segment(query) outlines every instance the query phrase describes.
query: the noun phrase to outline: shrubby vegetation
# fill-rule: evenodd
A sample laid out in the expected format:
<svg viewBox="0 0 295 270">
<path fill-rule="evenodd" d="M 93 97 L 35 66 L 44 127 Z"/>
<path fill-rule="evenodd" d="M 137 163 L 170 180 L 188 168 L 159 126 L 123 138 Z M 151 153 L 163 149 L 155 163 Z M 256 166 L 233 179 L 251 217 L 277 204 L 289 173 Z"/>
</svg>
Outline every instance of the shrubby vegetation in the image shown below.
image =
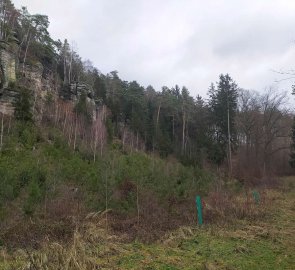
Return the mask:
<svg viewBox="0 0 295 270">
<path fill-rule="evenodd" d="M 205 193 L 212 182 L 213 177 L 208 173 L 197 167 L 185 167 L 175 160 L 169 162 L 156 157 L 150 156 L 142 152 L 124 153 L 118 149 L 110 150 L 94 162 L 91 155 L 70 149 L 65 140 L 58 130 L 52 130 L 41 131 L 33 124 L 25 126 L 22 122 L 15 122 L 14 126 L 9 139 L 5 145 L 0 156 L 0 170 L 2 179 L 1 183 L 0 200 L 2 206 L 9 200 L 15 199 L 25 192 L 26 200 L 23 211 L 27 214 L 33 214 L 35 206 L 42 205 L 46 196 L 54 196 L 55 187 L 62 183 L 79 187 L 85 191 L 85 202 L 94 210 L 103 210 L 105 206 L 105 197 L 106 183 L 108 187 L 109 207 L 113 209 L 124 210 L 136 209 L 136 188 L 152 191 L 163 203 L 171 197 L 180 198 L 187 198 L 197 192 Z M 122 202 L 120 198 L 113 196 L 116 191 L 124 193 L 127 200 Z M 126 190 L 120 190 L 123 186 L 127 185 Z"/>
<path fill-rule="evenodd" d="M 48 33 L 49 20 L 47 16 L 38 14 L 31 15 L 25 7 L 17 11 L 10 0 L 0 0 L 0 50 L 14 54 L 16 61 L 16 81 L 7 82 L 2 61 L 0 63 L 0 268 L 8 269 L 37 269 L 41 268 L 92 269 L 103 266 L 130 268 L 134 266 L 149 269 L 214 269 L 221 266 L 238 268 L 241 259 L 244 266 L 252 267 L 252 259 L 259 264 L 262 258 L 268 262 L 261 265 L 265 268 L 275 265 L 273 259 L 278 253 L 278 249 L 271 246 L 279 242 L 279 261 L 289 266 L 292 252 L 285 253 L 285 248 L 291 246 L 287 237 L 292 228 L 285 225 L 289 223 L 291 204 L 280 200 L 280 192 L 265 191 L 262 187 L 278 185 L 278 174 L 285 175 L 293 172 L 289 166 L 295 167 L 295 129 L 293 115 L 285 108 L 286 94 L 270 90 L 260 94 L 240 88 L 230 75 L 221 73 L 217 82 L 210 85 L 207 99 L 192 97 L 185 86 L 162 87 L 158 92 L 152 86 L 144 87 L 135 81 L 124 81 L 116 70 L 104 75 L 88 60 L 84 62 L 66 39 L 54 41 Z M 206 226 L 195 231 L 191 228 L 180 228 L 196 224 L 195 195 L 202 195 Z M 118 237 L 109 237 L 112 233 L 119 235 L 120 241 L 134 239 L 148 241 L 158 239 L 168 232 L 179 228 L 180 237 L 174 232 L 163 238 L 164 242 L 158 245 L 145 246 L 136 240 L 133 244 L 118 243 Z M 264 222 L 276 223 L 277 217 L 269 218 L 275 201 L 283 207 L 278 213 L 285 222 L 283 234 Z M 14 115 L 8 114 L 1 102 L 5 91 L 12 91 Z M 13 250 L 23 248 L 27 258 L 21 253 L 8 268 L 7 249 Z M 240 230 L 234 228 L 218 229 L 208 223 L 217 223 L 226 226 L 238 223 Z M 40 249 L 32 257 L 28 247 Z M 259 238 L 258 245 L 250 239 L 248 233 L 255 238 Z M 147 255 L 158 260 L 143 261 Z M 253 259 L 252 248 L 259 255 Z M 253 187 L 259 199 L 253 197 Z M 249 222 L 258 222 L 252 228 Z M 221 254 L 227 259 L 220 261 Z M 51 244 L 56 241 L 63 245 Z M 166 258 L 176 258 L 170 262 Z M 266 233 L 262 227 L 267 226 Z"/>
<path fill-rule="evenodd" d="M 80 213 L 84 210 L 112 210 L 117 215 L 137 216 L 137 223 L 150 211 L 157 212 L 157 218 L 166 216 L 169 221 L 171 212 L 175 215 L 185 216 L 185 211 L 192 211 L 195 194 L 206 194 L 212 185 L 219 189 L 236 178 L 235 185 L 256 185 L 261 178 L 270 179 L 272 175 L 291 173 L 288 165 L 290 140 L 285 140 L 289 135 L 292 118 L 284 106 L 286 95 L 271 90 L 261 94 L 241 89 L 229 74 L 221 74 L 218 81 L 209 87 L 208 101 L 199 96 L 193 98 L 185 86 L 164 87 L 158 92 L 151 85 L 145 88 L 135 81 L 123 81 L 116 70 L 104 75 L 88 60 L 84 61 L 65 38 L 64 42 L 52 40 L 48 32 L 49 21 L 47 16 L 38 14 L 31 15 L 26 8 L 16 10 L 10 0 L 2 0 L 0 8 L 2 22 L 0 31 L 1 49 L 15 53 L 17 69 L 16 82 L 9 82 L 9 89 L 16 93 L 13 105 L 15 109 L 14 119 L 1 113 L 0 154 L 1 189 L 0 200 L 3 216 L 8 203 L 20 200 L 22 204 L 22 213 L 29 216 L 43 212 L 45 216 L 54 208 L 72 214 L 71 207 Z M 32 78 L 26 74 L 28 69 L 42 66 L 41 78 L 51 87 L 44 97 L 40 98 Z M 4 74 L 0 73 L 1 87 L 6 83 Z"/>
<path fill-rule="evenodd" d="M 259 95 L 253 91 L 244 90 L 227 74 L 221 74 L 216 83 L 208 84 L 208 100 L 199 96 L 193 97 L 185 86 L 165 86 L 157 90 L 150 86 L 144 87 L 134 80 L 129 82 L 119 77 L 118 70 L 103 75 L 89 60 L 83 61 L 74 47 L 67 41 L 53 40 L 48 32 L 49 20 L 47 16 L 38 14 L 30 14 L 26 7 L 17 11 L 10 0 L 1 0 L 2 21 L 0 35 L 4 49 L 14 50 L 17 60 L 18 71 L 17 82 L 21 85 L 30 85 L 30 79 L 26 77 L 26 68 L 41 65 L 43 69 L 42 78 L 52 83 L 58 97 L 52 98 L 48 94 L 44 110 L 36 111 L 36 91 L 32 93 L 34 110 L 15 115 L 19 119 L 41 118 L 41 122 L 47 124 L 48 122 L 61 129 L 69 144 L 74 148 L 89 148 L 95 160 L 97 151 L 101 155 L 106 146 L 106 141 L 110 144 L 114 138 L 122 141 L 123 149 L 128 148 L 145 151 L 165 157 L 172 155 L 186 165 L 201 167 L 208 163 L 220 170 L 220 166 L 237 177 L 250 179 L 263 177 L 277 173 L 291 173 L 288 165 L 290 141 L 283 139 L 290 136 L 292 117 L 285 107 L 286 95 L 271 90 Z M 31 93 L 20 85 L 20 100 Z M 74 104 L 70 104 L 72 95 L 77 95 L 78 101 Z M 84 90 L 78 95 L 76 86 L 80 84 Z M 241 174 L 241 163 L 245 168 Z M 98 121 L 92 121 L 95 114 Z"/>
</svg>

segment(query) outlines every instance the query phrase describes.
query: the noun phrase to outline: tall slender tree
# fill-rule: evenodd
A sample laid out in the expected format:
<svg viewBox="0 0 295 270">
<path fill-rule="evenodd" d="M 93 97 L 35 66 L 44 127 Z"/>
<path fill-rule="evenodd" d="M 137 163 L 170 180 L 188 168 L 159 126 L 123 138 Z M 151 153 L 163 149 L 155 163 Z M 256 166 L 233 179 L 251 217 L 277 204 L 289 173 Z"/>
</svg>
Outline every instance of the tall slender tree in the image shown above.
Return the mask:
<svg viewBox="0 0 295 270">
<path fill-rule="evenodd" d="M 209 104 L 211 112 L 211 116 L 213 127 L 212 131 L 213 131 L 212 137 L 220 150 L 219 155 L 218 163 L 221 163 L 227 156 L 229 172 L 231 174 L 232 169 L 231 153 L 237 141 L 236 132 L 235 117 L 237 109 L 238 87 L 231 77 L 227 74 L 225 75 L 221 74 L 219 78 L 219 82 L 217 83 L 216 87 L 212 84 L 209 90 L 209 98 L 210 96 Z"/>
</svg>

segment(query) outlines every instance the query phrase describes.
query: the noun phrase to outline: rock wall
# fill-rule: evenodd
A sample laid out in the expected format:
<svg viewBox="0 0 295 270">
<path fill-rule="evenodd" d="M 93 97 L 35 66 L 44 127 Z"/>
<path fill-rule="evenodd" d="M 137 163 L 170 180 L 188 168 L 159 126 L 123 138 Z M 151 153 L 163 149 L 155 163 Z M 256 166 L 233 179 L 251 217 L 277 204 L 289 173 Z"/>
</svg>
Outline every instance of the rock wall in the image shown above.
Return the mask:
<svg viewBox="0 0 295 270">
<path fill-rule="evenodd" d="M 42 115 L 45 101 L 49 93 L 55 100 L 59 97 L 76 103 L 79 99 L 82 93 L 86 93 L 88 102 L 95 107 L 95 104 L 93 96 L 93 90 L 88 85 L 78 82 L 72 83 L 66 86 L 62 86 L 61 82 L 51 74 L 46 74 L 45 78 L 43 73 L 44 69 L 41 63 L 37 62 L 33 65 L 25 65 L 24 68 L 20 64 L 21 73 L 20 77 L 16 78 L 16 54 L 4 49 L 0 50 L 0 63 L 1 67 L 0 72 L 0 112 L 9 115 L 13 115 L 14 111 L 13 104 L 18 92 L 13 85 L 17 79 L 17 84 L 32 90 L 33 100 L 33 113 L 36 117 L 37 122 Z"/>
<path fill-rule="evenodd" d="M 24 69 L 23 79 L 24 77 L 27 82 L 28 86 L 28 87 L 35 91 L 40 92 L 42 91 L 42 82 L 43 68 L 42 64 L 37 62 L 36 64 L 32 65 L 26 65 Z"/>
<path fill-rule="evenodd" d="M 3 73 L 1 77 L 1 84 L 3 88 L 9 87 L 8 86 L 10 82 L 15 82 L 16 80 L 16 65 L 15 54 L 4 49 L 3 48 L 0 52 L 0 58 L 1 70 Z"/>
<path fill-rule="evenodd" d="M 12 116 L 14 113 L 14 109 L 13 104 L 15 99 L 17 95 L 17 93 L 15 90 L 7 88 L 5 88 L 0 90 L 0 112 L 4 114 Z"/>
<path fill-rule="evenodd" d="M 0 88 L 0 112 L 8 115 L 12 115 L 14 111 L 13 104 L 14 101 L 17 94 L 14 90 L 9 87 L 11 83 L 15 83 L 16 81 L 16 65 L 15 54 L 5 49 L 1 49 L 0 52 L 0 67 L 1 71 L 0 82 L 1 87 Z"/>
</svg>

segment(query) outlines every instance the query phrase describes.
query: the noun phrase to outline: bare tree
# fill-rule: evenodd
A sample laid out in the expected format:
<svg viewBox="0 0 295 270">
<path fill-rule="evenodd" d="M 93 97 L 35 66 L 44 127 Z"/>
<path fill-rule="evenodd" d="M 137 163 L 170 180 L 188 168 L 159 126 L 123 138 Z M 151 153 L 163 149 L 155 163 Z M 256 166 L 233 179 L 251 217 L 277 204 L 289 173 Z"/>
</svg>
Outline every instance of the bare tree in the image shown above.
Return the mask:
<svg viewBox="0 0 295 270">
<path fill-rule="evenodd" d="M 239 142 L 240 146 L 239 151 L 239 159 L 241 164 L 241 168 L 245 168 L 250 174 L 249 169 L 256 170 L 261 170 L 265 176 L 271 169 L 278 165 L 278 158 L 274 157 L 284 151 L 286 156 L 289 148 L 289 134 L 292 122 L 287 107 L 286 108 L 287 97 L 285 92 L 281 93 L 276 91 L 273 89 L 269 89 L 264 93 L 259 95 L 258 93 L 245 90 L 240 90 L 239 101 L 239 112 L 237 116 L 237 121 Z"/>
<path fill-rule="evenodd" d="M 104 116 L 105 110 L 104 105 L 102 109 L 101 107 L 96 113 L 96 116 L 92 123 L 91 132 L 91 146 L 93 153 L 93 158 L 94 162 L 96 161 L 96 157 L 97 151 L 98 146 L 100 146 L 100 152 L 101 156 L 102 156 L 104 144 L 105 144 L 106 133 L 106 129 L 104 123 Z"/>
<path fill-rule="evenodd" d="M 289 137 L 289 127 L 284 125 L 283 118 L 288 114 L 288 110 L 285 106 L 287 101 L 287 95 L 285 92 L 281 93 L 277 92 L 270 88 L 261 98 L 261 112 L 263 116 L 262 121 L 263 138 L 262 142 L 264 174 L 266 173 L 266 169 L 269 169 L 271 158 L 275 153 L 279 151 L 284 149 L 289 148 L 289 145 L 282 145 L 280 142 L 280 138 Z"/>
<path fill-rule="evenodd" d="M 239 93 L 238 112 L 236 121 L 239 133 L 239 141 L 241 145 L 246 145 L 246 158 L 248 163 L 249 161 L 250 153 L 251 141 L 253 141 L 255 131 L 255 127 L 257 123 L 257 117 L 260 113 L 260 105 L 258 100 L 259 96 L 256 92 L 247 90 L 240 89 Z"/>
</svg>

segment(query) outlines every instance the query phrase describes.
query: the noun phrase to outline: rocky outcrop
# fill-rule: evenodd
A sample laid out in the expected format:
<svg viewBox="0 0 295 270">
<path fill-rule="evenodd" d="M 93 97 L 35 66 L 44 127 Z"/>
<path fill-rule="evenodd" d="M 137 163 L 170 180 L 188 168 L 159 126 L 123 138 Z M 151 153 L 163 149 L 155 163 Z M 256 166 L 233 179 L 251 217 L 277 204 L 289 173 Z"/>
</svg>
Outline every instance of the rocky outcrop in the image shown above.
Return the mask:
<svg viewBox="0 0 295 270">
<path fill-rule="evenodd" d="M 17 91 L 14 86 L 17 80 L 17 84 L 32 90 L 33 100 L 33 111 L 37 121 L 38 115 L 41 116 L 44 108 L 44 102 L 48 96 L 48 94 L 55 99 L 59 97 L 76 103 L 83 92 L 86 94 L 88 102 L 95 107 L 93 91 L 87 84 L 76 82 L 69 84 L 65 86 L 61 86 L 61 82 L 55 78 L 53 74 L 48 73 L 44 76 L 44 68 L 40 62 L 35 62 L 34 64 L 26 65 L 18 65 L 20 70 L 18 78 L 16 78 L 16 59 L 15 54 L 6 49 L 1 49 L 0 54 L 0 67 L 1 65 L 0 74 L 0 111 L 11 116 L 14 112 L 13 104 L 17 95 Z"/>
<path fill-rule="evenodd" d="M 0 112 L 8 115 L 12 115 L 14 111 L 13 105 L 17 92 L 13 89 L 13 85 L 16 81 L 16 63 L 15 54 L 6 49 L 2 48 L 0 51 L 0 72 L 1 70 L 0 77 Z"/>
<path fill-rule="evenodd" d="M 5 88 L 8 87 L 9 83 L 12 83 L 16 81 L 16 65 L 15 54 L 5 49 L 1 49 L 0 52 L 0 57 L 1 75 L 0 82 L 1 88 Z"/>
<path fill-rule="evenodd" d="M 71 100 L 75 102 L 78 100 L 82 93 L 85 93 L 87 97 L 88 102 L 92 103 L 93 101 L 94 103 L 93 96 L 94 98 L 93 90 L 86 84 L 79 82 L 72 82 L 71 84 L 67 85 L 65 85 L 61 88 L 60 93 L 59 93 L 62 98 L 67 100 Z"/>
<path fill-rule="evenodd" d="M 14 107 L 13 106 L 15 99 L 17 95 L 17 91 L 13 90 L 15 89 L 7 88 L 5 88 L 0 90 L 0 112 L 7 115 L 13 115 L 14 111 Z"/>
<path fill-rule="evenodd" d="M 38 62 L 33 65 L 26 65 L 24 69 L 23 77 L 27 82 L 28 86 L 32 89 L 38 91 L 36 92 L 41 92 L 42 90 L 42 83 L 43 67 L 41 63 Z"/>
<path fill-rule="evenodd" d="M 86 93 L 87 97 L 92 100 L 93 98 L 93 91 L 88 85 L 83 83 L 75 82 L 70 85 L 71 91 L 72 94 L 73 92 L 74 97 L 73 97 L 74 99 L 80 96 L 83 92 Z"/>
</svg>

